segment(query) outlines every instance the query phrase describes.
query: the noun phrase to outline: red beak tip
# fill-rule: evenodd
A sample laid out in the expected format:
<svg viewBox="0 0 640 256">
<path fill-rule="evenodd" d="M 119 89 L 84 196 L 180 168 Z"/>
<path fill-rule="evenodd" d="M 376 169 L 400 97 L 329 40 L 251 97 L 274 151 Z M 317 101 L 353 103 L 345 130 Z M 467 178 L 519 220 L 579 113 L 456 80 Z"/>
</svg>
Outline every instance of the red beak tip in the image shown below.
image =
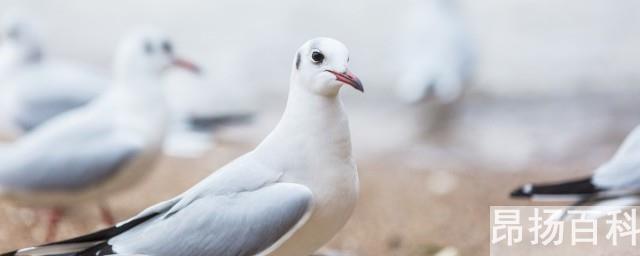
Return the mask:
<svg viewBox="0 0 640 256">
<path fill-rule="evenodd" d="M 178 67 L 182 68 L 191 72 L 198 75 L 202 73 L 201 69 L 196 65 L 191 62 L 181 59 L 176 59 L 173 64 Z"/>
</svg>

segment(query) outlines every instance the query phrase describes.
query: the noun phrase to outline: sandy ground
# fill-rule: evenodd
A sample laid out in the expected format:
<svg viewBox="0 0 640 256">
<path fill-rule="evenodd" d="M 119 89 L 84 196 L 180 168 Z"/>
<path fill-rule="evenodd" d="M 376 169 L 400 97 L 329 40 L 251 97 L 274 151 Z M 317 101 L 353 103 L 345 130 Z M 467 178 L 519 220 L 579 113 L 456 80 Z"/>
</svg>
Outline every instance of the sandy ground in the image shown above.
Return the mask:
<svg viewBox="0 0 640 256">
<path fill-rule="evenodd" d="M 352 220 L 338 236 L 332 241 L 330 247 L 360 255 L 429 255 L 422 253 L 446 245 L 452 245 L 461 249 L 464 255 L 471 255 L 475 252 L 487 250 L 487 236 L 485 228 L 488 218 L 488 205 L 492 202 L 508 202 L 504 197 L 510 186 L 497 189 L 488 185 L 487 180 L 496 178 L 499 174 L 487 173 L 479 173 L 463 176 L 459 173 L 443 176 L 436 173 L 420 170 L 408 170 L 387 158 L 377 162 L 372 161 L 360 163 L 360 172 L 362 184 L 361 199 Z M 117 219 L 121 220 L 156 202 L 166 199 L 193 185 L 218 167 L 249 149 L 250 145 L 235 145 L 214 150 L 204 159 L 196 161 L 166 158 L 160 163 L 156 172 L 140 186 L 113 198 L 110 202 Z M 41 242 L 44 235 L 44 223 L 36 223 L 36 217 L 28 210 L 3 205 L 0 210 L 0 251 Z M 70 237 L 101 228 L 96 208 L 89 204 L 72 209 L 60 227 L 60 238 Z M 451 179 L 455 189 L 444 196 L 430 190 L 429 183 L 433 179 L 444 179 Z M 458 238 L 463 234 L 468 237 L 462 241 Z M 515 179 L 509 178 L 512 184 L 519 183 Z M 467 227 L 474 227 L 471 233 Z"/>
<path fill-rule="evenodd" d="M 278 5 L 263 1 L 244 2 L 228 1 L 213 4 L 200 1 L 167 1 L 161 4 L 156 1 L 69 1 L 65 4 L 32 0 L 9 0 L 0 2 L 1 9 L 21 4 L 38 17 L 54 56 L 86 61 L 106 71 L 110 65 L 114 46 L 125 31 L 141 22 L 156 24 L 175 36 L 182 55 L 191 56 L 213 71 L 212 84 L 229 84 L 257 91 L 260 99 L 283 98 L 293 50 L 302 42 L 319 34 L 337 37 L 349 45 L 354 57 L 353 68 L 367 84 L 366 98 L 352 92 L 345 103 L 351 115 L 354 147 L 360 169 L 361 199 L 351 220 L 328 246 L 355 255 L 432 255 L 443 247 L 451 246 L 464 255 L 489 255 L 489 205 L 524 205 L 528 203 L 507 199 L 508 192 L 515 186 L 531 181 L 555 180 L 583 175 L 609 156 L 625 134 L 637 123 L 638 93 L 638 31 L 636 11 L 640 1 L 620 0 L 614 4 L 598 0 L 534 1 L 459 1 L 478 49 L 477 89 L 482 92 L 507 96 L 540 96 L 544 101 L 514 99 L 499 103 L 493 98 L 472 100 L 462 111 L 457 140 L 449 144 L 450 152 L 407 146 L 413 139 L 405 126 L 415 118 L 403 108 L 391 108 L 380 101 L 390 99 L 394 80 L 403 66 L 394 61 L 397 50 L 391 40 L 396 33 L 399 18 L 410 5 L 386 1 L 318 1 L 314 3 L 290 0 Z M 135 189 L 113 197 L 110 202 L 117 219 L 122 220 L 155 203 L 179 194 L 224 164 L 250 149 L 253 143 L 231 143 L 215 149 L 198 161 L 165 158 L 151 177 Z M 16 208 L 0 203 L 0 251 L 41 243 L 45 227 L 30 210 Z M 60 238 L 67 238 L 102 228 L 95 205 L 86 204 L 70 210 L 60 229 Z M 257 129 L 261 132 L 243 135 L 257 141 L 272 128 L 284 101 L 278 101 L 274 117 Z M 585 96 L 574 102 L 574 91 L 606 90 L 614 87 L 620 95 Z M 566 93 L 556 99 L 547 99 L 545 92 Z M 343 18 L 330 20 L 319 16 L 327 13 Z M 271 104 L 268 100 L 257 100 L 259 107 Z M 79 20 L 85 25 L 72 30 Z M 245 8 L 249 3 L 260 8 Z"/>
<path fill-rule="evenodd" d="M 635 121 L 633 110 L 638 106 L 633 95 L 604 106 L 592 104 L 597 98 L 568 103 L 563 99 L 537 102 L 517 101 L 495 104 L 492 99 L 470 99 L 459 114 L 458 125 L 451 140 L 427 144 L 416 142 L 424 139 L 411 138 L 409 128 L 397 125 L 422 127 L 412 123 L 410 114 L 385 106 L 365 113 L 352 108 L 352 133 L 361 182 L 361 197 L 351 220 L 327 247 L 353 255 L 393 255 L 426 256 L 433 255 L 443 248 L 449 247 L 460 252 L 452 255 L 489 255 L 489 206 L 529 205 L 528 202 L 512 200 L 507 196 L 511 190 L 519 185 L 533 181 L 551 181 L 586 175 L 610 156 Z M 151 205 L 181 193 L 226 163 L 251 149 L 278 119 L 278 111 L 274 111 L 252 126 L 253 132 L 235 128 L 223 137 L 219 146 L 197 160 L 166 158 L 160 161 L 155 172 L 139 186 L 113 197 L 109 202 L 118 220 L 124 220 Z M 0 204 L 0 251 L 42 243 L 45 226 L 31 210 Z M 61 224 L 59 238 L 68 238 L 102 228 L 96 205 L 88 204 L 71 209 Z M 516 255 L 633 255 L 628 252 L 610 251 L 605 253 L 584 249 L 590 253 L 568 254 L 559 249 L 541 254 L 522 251 Z M 526 156 L 523 163 L 509 164 L 511 160 L 521 155 Z M 380 120 L 385 120 L 391 125 L 373 126 Z M 388 134 L 396 137 L 380 138 L 379 134 Z M 561 156 L 557 160 L 546 155 Z M 486 147 L 473 146 L 489 143 Z M 523 151 L 526 145 L 532 148 Z M 623 251 L 630 248 L 617 248 Z"/>
<path fill-rule="evenodd" d="M 530 180 L 535 170 L 519 175 L 510 173 L 472 170 L 429 171 L 407 167 L 404 163 L 406 159 L 401 155 L 386 155 L 359 162 L 361 182 L 361 199 L 351 220 L 328 246 L 353 255 L 432 255 L 443 247 L 454 247 L 463 255 L 489 255 L 489 235 L 488 230 L 490 205 L 523 205 L 524 202 L 509 200 L 506 196 L 513 187 Z M 123 220 L 148 206 L 177 194 L 196 183 L 215 169 L 249 149 L 251 145 L 236 145 L 219 147 L 200 160 L 163 159 L 156 172 L 140 186 L 113 198 L 110 202 L 117 219 Z M 2 205 L 0 209 L 0 251 L 41 242 L 44 235 L 44 226 L 31 211 Z M 65 238 L 102 228 L 96 208 L 89 204 L 72 209 L 61 224 L 59 238 Z M 543 181 L 545 177 L 561 171 L 546 170 L 541 174 L 536 172 L 536 178 Z M 571 176 L 588 170 L 567 171 L 563 176 Z"/>
</svg>

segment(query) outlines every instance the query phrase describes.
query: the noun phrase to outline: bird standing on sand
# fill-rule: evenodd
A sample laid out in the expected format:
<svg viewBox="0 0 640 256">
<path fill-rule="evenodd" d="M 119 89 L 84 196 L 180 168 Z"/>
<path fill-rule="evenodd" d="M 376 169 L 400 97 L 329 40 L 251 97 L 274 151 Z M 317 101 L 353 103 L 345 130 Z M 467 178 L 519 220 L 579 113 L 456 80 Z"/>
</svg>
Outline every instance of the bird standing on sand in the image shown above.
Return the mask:
<svg viewBox="0 0 640 256">
<path fill-rule="evenodd" d="M 525 185 L 513 191 L 510 195 L 515 198 L 529 198 L 533 200 L 558 200 L 567 199 L 576 201 L 573 206 L 594 205 L 613 202 L 618 202 L 610 205 L 623 204 L 625 206 L 640 202 L 640 126 L 637 126 L 627 137 L 612 159 L 597 168 L 592 176 L 574 180 L 560 182 L 552 184 L 542 184 L 538 185 L 530 184 Z"/>
<path fill-rule="evenodd" d="M 161 150 L 166 125 L 165 102 L 160 83 L 161 74 L 171 66 L 176 65 L 195 70 L 194 66 L 174 56 L 172 44 L 165 35 L 154 30 L 136 32 L 124 41 L 117 52 L 114 83 L 107 92 L 89 104 L 56 117 L 39 128 L 11 145 L 0 147 L 0 198 L 23 206 L 50 209 L 47 241 L 54 238 L 57 224 L 63 213 L 63 209 L 88 201 L 99 201 L 104 222 L 114 222 L 103 201 L 114 193 L 130 187 L 151 170 Z"/>
<path fill-rule="evenodd" d="M 0 50 L 0 109 L 1 124 L 14 135 L 31 131 L 53 117 L 70 110 L 84 105 L 102 93 L 108 87 L 108 80 L 87 67 L 68 62 L 53 60 L 47 56 L 41 40 L 34 25 L 23 15 L 16 13 L 9 13 L 4 16 L 0 32 L 2 39 Z"/>
<path fill-rule="evenodd" d="M 147 209 L 135 217 L 114 227 L 86 236 L 44 246 L 25 249 L 6 255 L 51 254 L 87 255 L 132 254 L 153 255 L 234 255 L 287 255 L 291 256 L 310 255 L 331 239 L 344 225 L 353 211 L 358 195 L 358 178 L 356 165 L 352 156 L 349 123 L 337 93 L 344 84 L 363 92 L 362 82 L 348 69 L 349 56 L 347 48 L 340 42 L 327 38 L 318 38 L 306 42 L 295 55 L 290 81 L 289 95 L 286 108 L 278 125 L 254 150 L 229 163 L 181 195 Z"/>
</svg>

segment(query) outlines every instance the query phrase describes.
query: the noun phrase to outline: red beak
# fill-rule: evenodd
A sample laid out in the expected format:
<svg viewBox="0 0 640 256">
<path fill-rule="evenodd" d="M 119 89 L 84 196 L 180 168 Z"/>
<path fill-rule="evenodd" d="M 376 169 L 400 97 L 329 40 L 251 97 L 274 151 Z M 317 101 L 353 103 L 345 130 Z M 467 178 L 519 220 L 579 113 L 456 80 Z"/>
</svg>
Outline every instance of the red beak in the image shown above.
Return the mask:
<svg viewBox="0 0 640 256">
<path fill-rule="evenodd" d="M 348 70 L 343 73 L 339 73 L 331 70 L 325 70 L 335 75 L 337 80 L 346 84 L 348 84 L 357 90 L 364 93 L 364 89 L 362 83 L 358 77 L 354 74 Z"/>
<path fill-rule="evenodd" d="M 180 58 L 175 58 L 173 61 L 173 65 L 177 67 L 179 67 L 196 74 L 200 74 L 201 71 L 199 67 L 191 62 Z"/>
</svg>

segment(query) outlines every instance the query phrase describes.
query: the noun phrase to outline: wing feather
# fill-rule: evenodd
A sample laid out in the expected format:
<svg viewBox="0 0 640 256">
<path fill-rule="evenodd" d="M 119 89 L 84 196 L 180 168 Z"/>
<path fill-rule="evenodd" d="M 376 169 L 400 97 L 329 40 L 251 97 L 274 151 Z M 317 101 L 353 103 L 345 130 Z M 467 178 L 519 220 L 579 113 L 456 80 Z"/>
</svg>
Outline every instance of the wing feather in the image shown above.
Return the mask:
<svg viewBox="0 0 640 256">
<path fill-rule="evenodd" d="M 115 252 L 124 254 L 167 255 L 235 255 L 254 255 L 268 249 L 278 242 L 307 219 L 312 207 L 312 193 L 308 188 L 301 185 L 288 183 L 275 183 L 256 190 L 224 195 L 212 195 L 200 197 L 167 218 L 157 218 L 144 224 L 109 241 Z"/>
</svg>

